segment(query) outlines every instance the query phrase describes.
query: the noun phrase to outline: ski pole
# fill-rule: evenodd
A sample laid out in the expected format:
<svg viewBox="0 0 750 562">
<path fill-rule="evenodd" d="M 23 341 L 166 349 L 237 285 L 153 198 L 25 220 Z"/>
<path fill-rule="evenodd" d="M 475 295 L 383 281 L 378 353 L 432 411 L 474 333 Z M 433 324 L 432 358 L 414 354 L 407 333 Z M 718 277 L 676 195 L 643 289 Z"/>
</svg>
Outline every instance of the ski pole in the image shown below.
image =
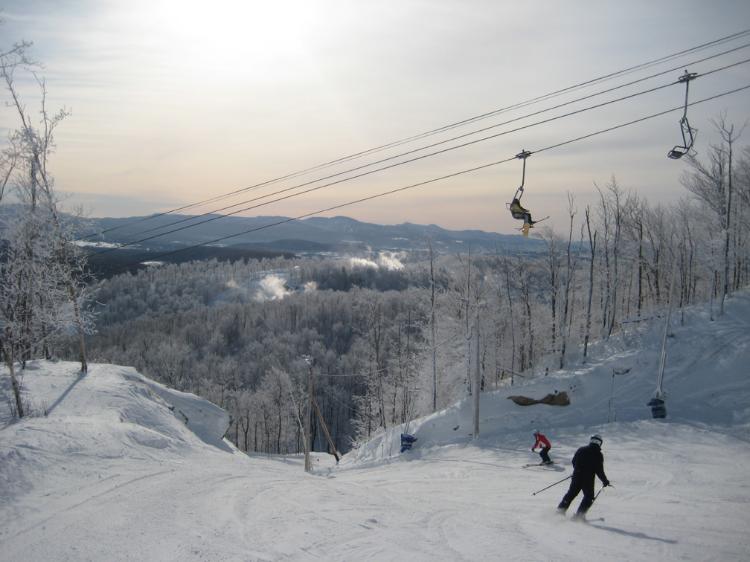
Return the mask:
<svg viewBox="0 0 750 562">
<path fill-rule="evenodd" d="M 596 494 L 594 497 L 594 501 L 597 499 L 600 494 L 607 486 L 603 486 Z M 612 483 L 611 485 L 610 483 L 608 487 L 613 487 Z"/>
<path fill-rule="evenodd" d="M 532 496 L 534 496 L 541 492 L 542 492 L 561 483 L 573 477 L 570 474 L 569 476 L 550 485 L 537 491 L 532 493 Z"/>
</svg>

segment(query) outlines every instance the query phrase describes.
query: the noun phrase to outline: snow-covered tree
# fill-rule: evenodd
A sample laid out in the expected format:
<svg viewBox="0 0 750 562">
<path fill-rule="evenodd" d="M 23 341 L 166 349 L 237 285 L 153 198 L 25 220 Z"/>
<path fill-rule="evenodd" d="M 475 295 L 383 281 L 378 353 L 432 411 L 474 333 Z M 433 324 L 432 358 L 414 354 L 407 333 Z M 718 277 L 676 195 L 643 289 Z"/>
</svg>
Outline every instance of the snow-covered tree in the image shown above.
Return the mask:
<svg viewBox="0 0 750 562">
<path fill-rule="evenodd" d="M 18 128 L 11 131 L 0 160 L 0 199 L 3 222 L 0 226 L 0 247 L 2 251 L 0 262 L 0 350 L 11 377 L 18 416 L 25 415 L 15 368 L 16 361 L 22 366 L 36 354 L 49 355 L 50 339 L 70 328 L 78 333 L 81 368 L 84 373 L 87 367 L 84 334 L 92 329 L 91 317 L 85 309 L 85 264 L 81 252 L 74 246 L 71 225 L 59 212 L 53 179 L 48 168 L 50 156 L 54 149 L 54 131 L 67 114 L 65 109 L 50 115 L 46 105 L 47 94 L 44 81 L 37 76 L 34 65 L 26 54 L 31 44 L 21 43 L 0 54 L 0 76 L 8 98 L 7 104 L 18 120 Z M 39 119 L 35 123 L 17 88 L 18 74 L 33 77 L 39 89 L 38 109 Z"/>
</svg>

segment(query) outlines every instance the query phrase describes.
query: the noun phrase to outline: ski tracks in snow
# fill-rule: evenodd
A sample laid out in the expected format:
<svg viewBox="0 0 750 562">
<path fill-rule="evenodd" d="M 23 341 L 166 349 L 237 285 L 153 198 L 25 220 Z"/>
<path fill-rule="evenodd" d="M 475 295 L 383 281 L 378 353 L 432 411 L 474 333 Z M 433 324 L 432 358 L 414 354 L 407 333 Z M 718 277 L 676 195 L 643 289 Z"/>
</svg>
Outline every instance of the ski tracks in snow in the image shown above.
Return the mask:
<svg viewBox="0 0 750 562">
<path fill-rule="evenodd" d="M 717 453 L 732 441 L 730 437 L 689 427 L 646 422 L 622 427 L 605 444 L 606 468 L 615 488 L 604 490 L 591 510 L 589 524 L 575 522 L 554 513 L 567 482 L 532 498 L 531 492 L 559 479 L 560 473 L 504 468 L 496 452 L 476 447 L 435 449 L 426 458 L 356 469 L 336 468 L 329 479 L 323 469 L 312 475 L 303 474 L 301 464 L 219 453 L 188 456 L 183 462 L 123 480 L 103 480 L 72 495 L 53 500 L 72 502 L 40 520 L 2 536 L 2 555 L 9 560 L 376 560 L 407 560 L 411 562 L 445 560 L 577 560 L 584 551 L 588 560 L 661 559 L 736 559 L 743 546 L 736 544 L 747 524 L 748 489 L 730 486 L 742 483 L 748 454 L 741 452 L 738 467 L 727 467 Z M 714 483 L 715 474 L 721 474 L 727 486 Z M 522 453 L 507 460 L 521 465 Z M 43 502 L 50 499 L 34 495 L 28 501 Z M 576 510 L 580 496 L 569 512 Z"/>
</svg>

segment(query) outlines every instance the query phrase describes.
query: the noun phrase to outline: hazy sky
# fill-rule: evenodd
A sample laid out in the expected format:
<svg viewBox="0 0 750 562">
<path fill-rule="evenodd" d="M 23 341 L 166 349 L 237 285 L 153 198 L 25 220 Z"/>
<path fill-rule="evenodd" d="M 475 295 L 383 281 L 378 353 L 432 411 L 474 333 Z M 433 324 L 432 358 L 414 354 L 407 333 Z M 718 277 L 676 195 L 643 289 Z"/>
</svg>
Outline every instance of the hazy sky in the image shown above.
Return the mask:
<svg viewBox="0 0 750 562">
<path fill-rule="evenodd" d="M 50 107 L 67 107 L 72 113 L 59 128 L 52 170 L 59 190 L 72 194 L 67 205 L 80 204 L 93 216 L 148 214 L 205 199 L 502 107 L 750 28 L 749 1 L 551 1 L 277 0 L 264 2 L 232 0 L 1 0 L 0 49 L 22 39 L 34 41 L 33 56 L 44 64 Z M 591 199 L 595 182 L 605 186 L 614 174 L 621 185 L 662 203 L 685 195 L 678 180 L 686 164 L 666 159 L 666 152 L 680 140 L 678 112 L 529 158 L 524 202 L 536 216 L 553 215 L 550 224 L 561 229 L 567 220 L 566 191 L 575 193 L 581 209 Z M 508 157 L 523 149 L 537 149 L 681 104 L 685 89 L 677 86 L 541 126 L 256 209 L 251 214 L 293 216 Z M 505 208 L 520 180 L 520 160 L 335 212 L 363 220 L 385 223 L 414 222 L 509 233 L 517 225 Z M 750 42 L 747 38 L 625 77 L 348 164 L 352 167 L 515 117 Z M 696 148 L 702 154 L 715 138 L 710 120 L 726 110 L 730 121 L 742 124 L 750 115 L 750 90 L 689 109 L 690 123 L 699 130 Z M 693 101 L 750 83 L 750 63 L 690 83 Z M 675 80 L 682 69 L 652 81 L 489 132 L 495 132 Z M 347 169 L 340 166 L 194 210 L 202 212 Z M 701 73 L 750 57 L 750 47 L 688 68 Z M 9 111 L 0 109 L 2 136 L 17 123 Z M 23 88 L 29 107 L 34 108 L 35 91 Z"/>
</svg>

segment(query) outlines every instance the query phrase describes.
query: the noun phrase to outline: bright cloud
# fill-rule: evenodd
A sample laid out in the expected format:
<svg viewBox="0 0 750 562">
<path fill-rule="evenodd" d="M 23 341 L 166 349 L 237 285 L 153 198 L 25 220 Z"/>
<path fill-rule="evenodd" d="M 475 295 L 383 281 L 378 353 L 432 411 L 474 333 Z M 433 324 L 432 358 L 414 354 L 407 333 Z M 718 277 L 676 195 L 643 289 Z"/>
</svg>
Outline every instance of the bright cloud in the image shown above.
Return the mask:
<svg viewBox="0 0 750 562">
<path fill-rule="evenodd" d="M 276 275 L 268 275 L 260 281 L 258 290 L 255 295 L 255 300 L 261 302 L 271 300 L 281 300 L 292 292 L 286 288 L 285 279 Z"/>
<path fill-rule="evenodd" d="M 404 254 L 401 252 L 381 252 L 378 258 L 378 262 L 380 266 L 388 270 L 400 270 L 404 268 L 403 264 L 399 258 L 403 258 Z"/>
<path fill-rule="evenodd" d="M 403 269 L 404 266 L 401 260 L 404 256 L 404 253 L 400 252 L 380 252 L 375 260 L 371 259 L 356 257 L 349 258 L 349 263 L 352 268 L 370 268 L 377 269 L 382 268 L 393 271 Z"/>
<path fill-rule="evenodd" d="M 350 267 L 355 268 L 359 267 L 362 268 L 372 268 L 376 269 L 379 267 L 377 263 L 369 259 L 353 257 L 349 259 Z"/>
</svg>

